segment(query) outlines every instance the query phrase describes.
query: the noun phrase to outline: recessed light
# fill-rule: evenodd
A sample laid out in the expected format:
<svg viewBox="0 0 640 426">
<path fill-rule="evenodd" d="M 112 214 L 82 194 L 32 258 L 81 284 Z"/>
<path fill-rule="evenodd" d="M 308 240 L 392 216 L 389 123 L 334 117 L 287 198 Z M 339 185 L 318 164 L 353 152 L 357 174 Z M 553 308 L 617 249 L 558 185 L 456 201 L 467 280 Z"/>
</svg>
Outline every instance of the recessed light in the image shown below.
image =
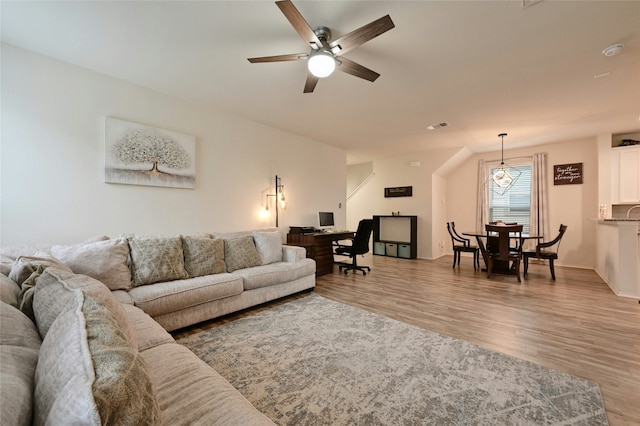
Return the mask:
<svg viewBox="0 0 640 426">
<path fill-rule="evenodd" d="M 427 126 L 427 129 L 432 130 L 433 130 L 444 127 L 448 126 L 448 123 L 446 122 L 442 122 L 440 123 L 434 124 Z"/>
<path fill-rule="evenodd" d="M 624 46 L 623 44 L 614 44 L 604 49 L 602 52 L 606 57 L 614 56 L 620 53 L 622 50 Z"/>
</svg>

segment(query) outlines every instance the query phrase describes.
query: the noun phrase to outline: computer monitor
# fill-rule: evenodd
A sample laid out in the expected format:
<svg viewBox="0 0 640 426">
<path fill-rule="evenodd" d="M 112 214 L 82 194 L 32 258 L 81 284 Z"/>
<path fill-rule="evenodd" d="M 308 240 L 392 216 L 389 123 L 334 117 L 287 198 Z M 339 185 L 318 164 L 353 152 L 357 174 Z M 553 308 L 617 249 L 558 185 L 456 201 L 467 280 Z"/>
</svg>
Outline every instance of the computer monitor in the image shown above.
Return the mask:
<svg viewBox="0 0 640 426">
<path fill-rule="evenodd" d="M 328 228 L 333 227 L 335 226 L 334 221 L 334 216 L 333 212 L 319 212 L 319 227 L 322 228 Z"/>
</svg>

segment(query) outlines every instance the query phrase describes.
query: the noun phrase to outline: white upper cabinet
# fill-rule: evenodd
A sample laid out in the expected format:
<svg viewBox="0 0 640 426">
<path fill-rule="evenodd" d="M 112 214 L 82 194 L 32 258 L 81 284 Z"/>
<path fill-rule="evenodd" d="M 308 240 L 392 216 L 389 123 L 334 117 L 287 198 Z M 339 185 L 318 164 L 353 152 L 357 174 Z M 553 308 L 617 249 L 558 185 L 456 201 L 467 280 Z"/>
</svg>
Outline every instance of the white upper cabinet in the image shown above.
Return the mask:
<svg viewBox="0 0 640 426">
<path fill-rule="evenodd" d="M 612 149 L 612 203 L 640 203 L 640 146 L 631 146 L 629 147 L 621 147 Z"/>
</svg>

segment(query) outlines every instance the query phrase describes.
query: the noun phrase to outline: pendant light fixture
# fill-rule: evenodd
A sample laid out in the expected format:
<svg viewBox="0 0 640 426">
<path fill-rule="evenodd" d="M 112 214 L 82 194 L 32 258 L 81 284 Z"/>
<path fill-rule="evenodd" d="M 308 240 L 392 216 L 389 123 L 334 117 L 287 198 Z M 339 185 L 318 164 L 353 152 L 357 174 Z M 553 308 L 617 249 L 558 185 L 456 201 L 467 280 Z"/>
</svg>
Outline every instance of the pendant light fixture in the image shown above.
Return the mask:
<svg viewBox="0 0 640 426">
<path fill-rule="evenodd" d="M 502 133 L 497 136 L 501 138 L 502 149 L 501 147 L 501 161 L 500 166 L 492 169 L 491 171 L 491 175 L 488 181 L 490 187 L 492 191 L 500 195 L 504 195 L 516 182 L 519 178 L 522 172 L 515 168 L 505 165 L 504 160 L 504 138 L 508 133 Z"/>
</svg>

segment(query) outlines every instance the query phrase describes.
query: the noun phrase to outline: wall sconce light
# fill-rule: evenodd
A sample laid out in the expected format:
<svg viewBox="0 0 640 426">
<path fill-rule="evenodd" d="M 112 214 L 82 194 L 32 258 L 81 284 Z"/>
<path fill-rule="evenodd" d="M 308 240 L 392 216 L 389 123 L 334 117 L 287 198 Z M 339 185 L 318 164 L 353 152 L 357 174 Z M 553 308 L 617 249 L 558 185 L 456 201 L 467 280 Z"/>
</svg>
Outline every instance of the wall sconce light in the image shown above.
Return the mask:
<svg viewBox="0 0 640 426">
<path fill-rule="evenodd" d="M 508 133 L 502 133 L 498 135 L 502 139 L 501 160 L 500 166 L 491 170 L 491 174 L 488 180 L 489 186 L 492 191 L 500 195 L 504 195 L 516 182 L 519 178 L 522 172 L 515 168 L 505 165 L 504 160 L 504 138 Z"/>
<path fill-rule="evenodd" d="M 265 194 L 265 203 L 264 208 L 261 212 L 261 217 L 265 218 L 269 216 L 269 197 L 274 197 L 276 202 L 275 203 L 275 207 L 276 227 L 280 226 L 279 225 L 279 210 L 285 210 L 287 205 L 285 195 L 283 190 L 284 186 L 282 183 L 282 179 L 276 175 L 275 178 L 275 194 Z M 263 193 L 269 189 L 262 191 Z"/>
</svg>

